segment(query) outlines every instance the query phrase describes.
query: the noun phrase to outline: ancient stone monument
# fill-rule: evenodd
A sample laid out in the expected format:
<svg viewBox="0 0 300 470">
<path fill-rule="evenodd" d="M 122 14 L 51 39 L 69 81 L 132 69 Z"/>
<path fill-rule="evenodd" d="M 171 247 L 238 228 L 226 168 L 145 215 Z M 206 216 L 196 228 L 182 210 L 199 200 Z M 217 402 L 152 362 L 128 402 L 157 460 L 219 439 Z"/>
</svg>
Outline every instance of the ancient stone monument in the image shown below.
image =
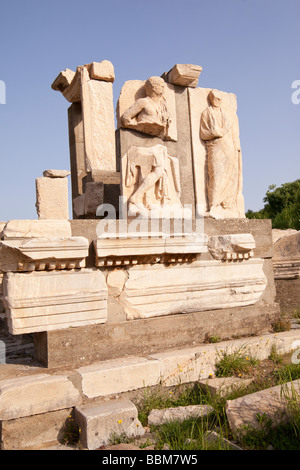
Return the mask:
<svg viewBox="0 0 300 470">
<path fill-rule="evenodd" d="M 147 80 L 130 80 L 122 86 L 115 114 L 113 103 L 114 66 L 105 60 L 77 67 L 75 72 L 68 69 L 60 73 L 51 86 L 70 103 L 68 111 L 70 153 L 70 170 L 47 170 L 36 180 L 38 220 L 10 220 L 3 226 L 0 245 L 0 269 L 3 275 L 2 296 L 8 328 L 12 335 L 34 334 L 35 358 L 46 367 L 90 364 L 97 361 L 202 344 L 208 333 L 226 339 L 243 334 L 251 335 L 269 331 L 279 312 L 275 299 L 272 253 L 271 223 L 267 220 L 249 220 L 245 218 L 242 185 L 242 162 L 236 96 L 230 92 L 198 87 L 202 67 L 190 64 L 178 64 L 160 77 L 152 76 Z M 67 176 L 71 173 L 73 218 L 68 218 Z"/>
</svg>

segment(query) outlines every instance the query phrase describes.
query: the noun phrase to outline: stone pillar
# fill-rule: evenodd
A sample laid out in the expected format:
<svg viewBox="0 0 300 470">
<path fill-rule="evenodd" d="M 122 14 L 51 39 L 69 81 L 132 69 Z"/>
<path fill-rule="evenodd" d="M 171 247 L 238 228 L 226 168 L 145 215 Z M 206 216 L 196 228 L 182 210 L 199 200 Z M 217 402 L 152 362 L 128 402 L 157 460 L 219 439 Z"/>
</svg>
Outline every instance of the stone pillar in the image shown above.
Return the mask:
<svg viewBox="0 0 300 470">
<path fill-rule="evenodd" d="M 76 73 L 68 69 L 59 74 L 52 85 L 53 89 L 61 92 L 66 99 L 72 104 L 68 111 L 70 156 L 72 186 L 73 218 L 85 218 L 96 217 L 96 209 L 100 204 L 109 203 L 116 206 L 116 199 L 119 195 L 119 188 L 120 176 L 117 171 L 115 133 L 115 117 L 113 99 L 114 68 L 111 62 L 105 60 L 77 67 Z M 94 183 L 95 192 L 92 203 L 95 211 L 90 214 L 90 195 L 86 194 L 88 183 Z M 104 187 L 99 192 L 100 184 Z M 84 209 L 89 206 L 88 212 Z"/>
<path fill-rule="evenodd" d="M 81 101 L 82 105 L 86 169 L 88 173 L 93 170 L 112 171 L 116 171 L 115 136 L 115 132 L 112 82 L 115 78 L 109 73 L 107 64 L 101 68 L 99 64 L 92 63 L 90 70 L 90 74 L 87 68 L 82 68 L 81 73 Z M 93 73 L 97 65 L 98 74 Z"/>
<path fill-rule="evenodd" d="M 83 193 L 83 184 L 82 179 L 86 176 L 85 157 L 84 143 L 83 122 L 81 103 L 72 103 L 68 110 L 69 143 L 70 155 L 71 181 L 72 195 L 72 200 Z"/>
</svg>

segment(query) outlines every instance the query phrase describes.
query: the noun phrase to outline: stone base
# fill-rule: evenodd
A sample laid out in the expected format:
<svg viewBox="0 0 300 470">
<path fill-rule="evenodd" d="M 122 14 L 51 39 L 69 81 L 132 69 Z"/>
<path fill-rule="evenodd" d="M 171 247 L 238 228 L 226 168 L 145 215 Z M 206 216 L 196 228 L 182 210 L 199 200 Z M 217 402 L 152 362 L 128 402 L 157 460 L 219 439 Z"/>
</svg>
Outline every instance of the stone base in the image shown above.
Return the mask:
<svg viewBox="0 0 300 470">
<path fill-rule="evenodd" d="M 231 339 L 242 336 L 257 335 L 272 331 L 272 324 L 277 321 L 280 313 L 277 304 L 264 304 L 237 308 L 233 308 L 199 312 L 123 322 L 102 324 L 34 334 L 35 360 L 45 367 L 50 368 L 86 365 L 101 361 L 134 355 L 144 355 L 176 348 L 192 347 L 205 342 L 212 336 L 217 336 L 223 340 Z"/>
<path fill-rule="evenodd" d="M 216 336 L 223 340 L 244 336 L 258 335 L 272 331 L 272 324 L 278 320 L 280 312 L 279 306 L 275 302 L 275 290 L 272 260 L 273 251 L 270 220 L 231 219 L 218 221 L 207 217 L 204 221 L 203 233 L 209 237 L 236 234 L 251 234 L 256 242 L 251 259 L 215 260 L 209 251 L 199 253 L 197 262 L 181 263 L 168 267 L 163 263 L 151 265 L 143 262 L 137 266 L 98 266 L 108 284 L 107 321 L 103 324 L 80 326 L 65 329 L 34 333 L 35 359 L 46 368 L 88 365 L 96 362 L 136 355 L 146 355 L 166 350 L 190 347 L 204 343 L 209 337 Z M 86 259 L 86 267 L 95 269 L 96 251 L 94 242 L 98 235 L 97 228 L 98 220 L 71 220 L 72 236 L 83 236 L 88 239 L 90 247 L 89 255 Z M 245 302 L 245 297 L 252 289 L 257 287 L 257 277 L 251 278 L 251 267 L 260 262 L 260 270 L 264 278 L 264 289 L 260 297 Z M 219 304 L 216 300 L 213 289 L 207 291 L 204 301 L 201 294 L 202 283 L 209 283 L 208 270 L 212 266 L 215 271 L 215 281 L 212 287 L 218 291 Z M 142 315 L 130 319 L 125 311 L 127 305 L 142 305 Z M 132 294 L 132 283 L 137 281 L 141 273 L 145 273 L 146 284 L 139 283 Z M 241 296 L 234 302 L 225 304 L 224 290 L 230 297 Z M 167 302 L 164 310 L 164 286 L 169 286 Z M 237 280 L 231 287 L 229 275 L 233 270 Z M 219 263 L 224 273 L 224 279 L 220 281 Z M 205 278 L 199 273 L 204 265 Z M 193 266 L 198 277 L 194 279 L 192 270 Z M 126 279 L 125 290 L 119 293 Z M 242 283 L 242 291 L 239 290 L 238 282 Z M 172 281 L 175 272 L 177 284 Z M 120 221 L 116 221 L 116 231 Z M 241 268 L 244 274 L 243 280 Z"/>
</svg>

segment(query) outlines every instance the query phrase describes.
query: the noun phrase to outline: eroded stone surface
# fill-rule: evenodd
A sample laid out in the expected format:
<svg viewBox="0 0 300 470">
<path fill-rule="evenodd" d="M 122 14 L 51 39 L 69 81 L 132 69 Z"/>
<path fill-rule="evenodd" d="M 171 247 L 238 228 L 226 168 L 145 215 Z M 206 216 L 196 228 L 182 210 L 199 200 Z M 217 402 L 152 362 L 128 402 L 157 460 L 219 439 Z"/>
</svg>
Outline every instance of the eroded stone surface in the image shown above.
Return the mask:
<svg viewBox="0 0 300 470">
<path fill-rule="evenodd" d="M 3 294 L 9 331 L 13 334 L 18 334 L 38 332 L 92 324 L 104 323 L 107 318 L 107 287 L 104 276 L 100 271 L 86 270 L 54 271 L 46 271 L 26 273 L 5 273 L 3 284 Z"/>
<path fill-rule="evenodd" d="M 71 226 L 69 220 L 9 220 L 3 229 L 2 234 L 4 240 L 12 239 L 16 239 L 41 238 L 64 237 L 71 237 Z"/>
<path fill-rule="evenodd" d="M 148 424 L 157 426 L 168 422 L 175 421 L 182 421 L 191 418 L 198 418 L 203 417 L 208 415 L 214 411 L 212 407 L 208 405 L 192 405 L 188 406 L 182 406 L 164 409 L 154 409 L 149 413 L 148 420 Z"/>
<path fill-rule="evenodd" d="M 298 279 L 300 276 L 300 231 L 289 231 L 288 230 L 286 234 L 285 231 L 281 231 L 281 233 L 278 238 L 274 244 L 274 254 L 273 258 L 274 274 L 275 279 Z"/>
<path fill-rule="evenodd" d="M 82 446 L 90 450 L 93 450 L 105 445 L 109 444 L 111 439 L 115 436 L 119 436 L 124 435 L 128 437 L 133 437 L 142 436 L 145 432 L 143 427 L 138 419 L 138 414 L 137 409 L 131 401 L 126 399 L 118 399 L 116 400 L 111 400 L 97 404 L 91 404 L 76 408 L 76 418 L 81 430 L 80 439 Z"/>
<path fill-rule="evenodd" d="M 75 406 L 81 404 L 81 397 L 79 392 L 72 383 L 66 376 L 51 376 L 44 374 L 34 376 L 22 377 L 0 381 L 0 420 L 8 420 L 47 412 Z"/>
<path fill-rule="evenodd" d="M 70 175 L 70 171 L 66 170 L 56 170 L 50 169 L 44 171 L 43 174 L 44 177 L 55 178 L 64 178 Z"/>
<path fill-rule="evenodd" d="M 0 269 L 4 272 L 19 272 L 40 270 L 67 269 L 85 267 L 85 259 L 88 255 L 89 244 L 87 239 L 83 237 L 53 237 L 51 238 L 42 238 L 20 239 L 5 240 L 0 242 Z"/>
<path fill-rule="evenodd" d="M 168 82 L 173 84 L 182 86 L 195 88 L 198 84 L 199 77 L 202 71 L 202 67 L 197 65 L 189 64 L 177 64 L 166 74 L 166 78 Z"/>
<path fill-rule="evenodd" d="M 83 394 L 90 398 L 98 397 L 132 390 L 157 384 L 160 374 L 159 365 L 158 361 L 139 357 L 129 357 L 125 358 L 116 359 L 80 368 L 76 371 L 82 376 L 82 390 Z"/>
<path fill-rule="evenodd" d="M 123 304 L 128 319 L 142 318 L 179 313 L 185 313 L 206 310 L 254 304 L 259 300 L 268 283 L 263 271 L 263 261 L 258 259 L 251 259 L 238 264 L 228 264 L 221 261 L 198 261 L 188 264 L 172 266 L 158 265 L 151 265 L 145 266 L 139 265 L 128 268 L 128 279 L 125 284 L 120 300 Z"/>
<path fill-rule="evenodd" d="M 215 259 L 223 259 L 227 260 L 236 259 L 248 259 L 253 256 L 256 245 L 253 235 L 249 233 L 242 234 L 234 234 L 215 236 L 210 238 L 208 243 L 208 247 L 210 252 Z"/>
<path fill-rule="evenodd" d="M 300 381 L 297 380 L 292 382 L 267 389 L 232 400 L 227 401 L 226 406 L 226 413 L 231 429 L 236 432 L 244 432 L 248 425 L 255 429 L 259 429 L 261 425 L 258 416 L 265 416 L 271 419 L 273 427 L 287 420 L 293 409 L 289 409 L 289 405 L 295 396 L 299 397 L 300 385 Z"/>
<path fill-rule="evenodd" d="M 207 389 L 212 396 L 217 394 L 221 396 L 225 395 L 230 392 L 243 388 L 250 384 L 254 379 L 243 379 L 235 377 L 213 377 L 204 380 L 200 380 L 199 383 L 206 389 Z"/>
<path fill-rule="evenodd" d="M 47 177 L 41 177 L 36 179 L 36 208 L 39 219 L 48 219 L 57 220 L 62 219 L 69 220 L 68 188 L 68 182 L 67 178 Z"/>
</svg>

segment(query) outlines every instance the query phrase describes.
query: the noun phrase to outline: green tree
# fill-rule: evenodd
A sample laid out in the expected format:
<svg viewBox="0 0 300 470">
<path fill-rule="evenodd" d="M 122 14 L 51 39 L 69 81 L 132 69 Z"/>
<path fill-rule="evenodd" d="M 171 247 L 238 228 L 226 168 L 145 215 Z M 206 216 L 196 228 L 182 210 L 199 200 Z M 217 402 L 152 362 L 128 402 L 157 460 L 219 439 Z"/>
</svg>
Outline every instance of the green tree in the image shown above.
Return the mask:
<svg viewBox="0 0 300 470">
<path fill-rule="evenodd" d="M 272 228 L 285 229 L 290 228 L 300 230 L 300 179 L 293 182 L 282 184 L 279 188 L 274 185 L 270 185 L 263 200 L 265 204 L 262 210 L 255 212 L 248 210 L 245 216 L 250 219 L 254 218 L 263 219 L 267 218 L 272 220 Z"/>
</svg>

